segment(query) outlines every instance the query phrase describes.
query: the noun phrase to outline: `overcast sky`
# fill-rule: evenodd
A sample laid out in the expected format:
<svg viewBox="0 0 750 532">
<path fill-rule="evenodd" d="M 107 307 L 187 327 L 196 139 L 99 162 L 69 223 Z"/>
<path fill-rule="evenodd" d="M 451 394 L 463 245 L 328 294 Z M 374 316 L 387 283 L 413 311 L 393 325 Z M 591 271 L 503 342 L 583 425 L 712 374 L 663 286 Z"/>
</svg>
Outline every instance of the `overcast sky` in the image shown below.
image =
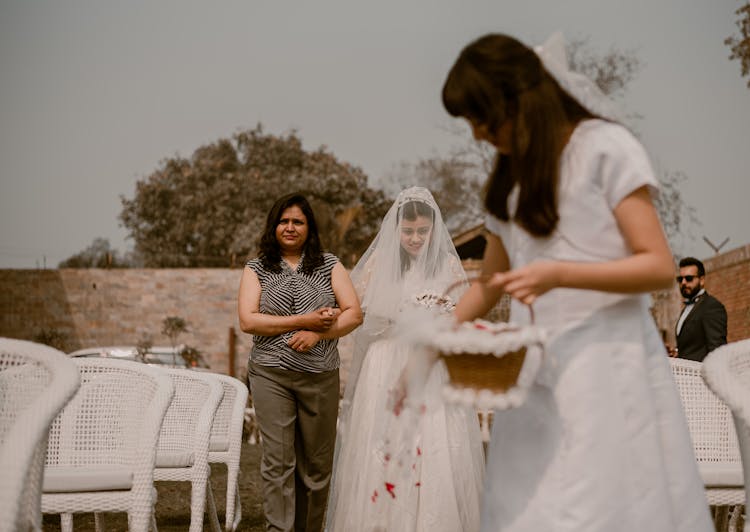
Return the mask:
<svg viewBox="0 0 750 532">
<path fill-rule="evenodd" d="M 117 219 L 121 210 L 120 195 L 133 196 L 136 182 L 155 170 L 163 158 L 179 154 L 187 157 L 199 146 L 262 122 L 267 132 L 280 135 L 296 128 L 308 149 L 325 145 L 340 159 L 362 167 L 375 183 L 397 163 L 446 152 L 458 140 L 445 131 L 449 122 L 438 97 L 448 69 L 465 43 L 487 32 L 506 32 L 534 45 L 558 29 L 570 38 L 589 37 L 591 46 L 604 52 L 611 47 L 634 51 L 645 65 L 621 104 L 644 117 L 634 124 L 658 169 L 685 172 L 683 194 L 702 224 L 691 228 L 696 240 L 682 244 L 679 252 L 708 258 L 713 252 L 701 238 L 704 234 L 717 244 L 730 237 L 724 251 L 750 243 L 750 93 L 737 61 L 729 61 L 724 39 L 738 32 L 734 23 L 741 0 L 485 0 L 392 0 L 240 1 L 214 2 L 130 0 L 54 1 L 0 0 L 0 267 L 26 268 L 51 267 L 103 236 L 121 251 L 133 246 Z"/>
</svg>

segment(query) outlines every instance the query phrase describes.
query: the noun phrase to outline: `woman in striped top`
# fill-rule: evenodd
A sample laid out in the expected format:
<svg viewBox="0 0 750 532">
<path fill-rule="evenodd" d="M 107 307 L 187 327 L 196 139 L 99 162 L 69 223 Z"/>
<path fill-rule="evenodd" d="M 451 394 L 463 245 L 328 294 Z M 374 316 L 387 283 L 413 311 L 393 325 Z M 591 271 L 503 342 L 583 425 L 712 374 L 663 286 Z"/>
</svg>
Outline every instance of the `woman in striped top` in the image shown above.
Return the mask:
<svg viewBox="0 0 750 532">
<path fill-rule="evenodd" d="M 261 475 L 263 479 L 264 507 L 268 530 L 321 530 L 330 481 L 338 411 L 339 385 L 337 339 L 349 333 L 362 322 L 362 314 L 357 296 L 346 270 L 334 255 L 322 252 L 313 211 L 303 195 L 289 194 L 277 200 L 268 215 L 258 258 L 248 261 L 241 280 L 238 301 L 239 323 L 244 332 L 253 334 L 253 346 L 248 367 L 248 376 L 263 444 Z"/>
</svg>

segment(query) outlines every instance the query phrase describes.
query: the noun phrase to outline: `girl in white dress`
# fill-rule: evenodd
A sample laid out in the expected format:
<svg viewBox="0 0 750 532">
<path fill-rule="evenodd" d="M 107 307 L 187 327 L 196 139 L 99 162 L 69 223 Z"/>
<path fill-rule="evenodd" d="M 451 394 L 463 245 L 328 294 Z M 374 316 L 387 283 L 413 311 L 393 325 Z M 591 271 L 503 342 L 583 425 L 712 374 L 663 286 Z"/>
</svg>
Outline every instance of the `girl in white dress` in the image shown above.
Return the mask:
<svg viewBox="0 0 750 532">
<path fill-rule="evenodd" d="M 341 414 L 331 493 L 328 507 L 327 530 L 333 532 L 388 531 L 420 532 L 425 531 L 477 532 L 479 528 L 479 504 L 483 479 L 484 461 L 480 431 L 476 411 L 444 406 L 441 395 L 448 374 L 442 365 L 435 365 L 419 400 L 419 408 L 407 409 L 396 417 L 389 408 L 389 395 L 407 361 L 415 356 L 414 350 L 397 341 L 392 335 L 402 310 L 413 304 L 420 295 L 441 295 L 451 284 L 467 280 L 438 207 L 429 191 L 420 187 L 412 187 L 401 192 L 383 220 L 380 231 L 351 274 L 365 313 L 364 323 L 356 333 L 354 353 Z"/>
<path fill-rule="evenodd" d="M 459 321 L 481 317 L 505 291 L 513 297 L 511 320 L 522 324 L 530 319 L 526 305 L 533 305 L 537 324 L 550 332 L 545 363 L 523 406 L 495 413 L 482 508 L 482 531 L 656 532 L 713 530 L 686 423 L 664 348 L 649 311 L 648 292 L 670 286 L 675 265 L 651 199 L 658 185 L 644 149 L 628 130 L 611 119 L 606 99 L 588 80 L 567 71 L 564 56 L 542 49 L 537 52 L 505 35 L 487 35 L 466 46 L 450 71 L 441 94 L 448 113 L 468 120 L 475 138 L 495 145 L 498 156 L 486 189 L 488 240 L 482 268 L 489 281 L 473 284 L 458 303 L 455 313 Z"/>
</svg>

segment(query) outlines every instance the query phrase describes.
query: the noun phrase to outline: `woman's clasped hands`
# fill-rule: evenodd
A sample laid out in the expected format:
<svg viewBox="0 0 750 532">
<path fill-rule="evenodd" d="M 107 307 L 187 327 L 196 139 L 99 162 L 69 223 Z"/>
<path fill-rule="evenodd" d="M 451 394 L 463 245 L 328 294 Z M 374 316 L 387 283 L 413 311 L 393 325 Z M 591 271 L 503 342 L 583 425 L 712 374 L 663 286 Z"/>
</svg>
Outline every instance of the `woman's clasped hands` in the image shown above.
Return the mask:
<svg viewBox="0 0 750 532">
<path fill-rule="evenodd" d="M 286 344 L 296 351 L 303 352 L 308 351 L 318 343 L 322 337 L 322 334 L 329 330 L 333 325 L 338 317 L 342 313 L 340 309 L 332 307 L 322 307 L 316 310 L 300 316 L 305 329 L 296 331 Z"/>
</svg>

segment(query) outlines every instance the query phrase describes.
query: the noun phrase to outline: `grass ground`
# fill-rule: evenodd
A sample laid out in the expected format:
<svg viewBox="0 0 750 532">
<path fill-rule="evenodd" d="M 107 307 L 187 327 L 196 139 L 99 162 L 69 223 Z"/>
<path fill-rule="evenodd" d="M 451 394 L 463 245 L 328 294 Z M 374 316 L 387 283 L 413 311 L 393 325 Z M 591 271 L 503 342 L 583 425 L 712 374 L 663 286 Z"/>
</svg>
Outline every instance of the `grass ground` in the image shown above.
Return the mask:
<svg viewBox="0 0 750 532">
<path fill-rule="evenodd" d="M 242 506 L 242 520 L 237 530 L 241 532 L 260 532 L 265 529 L 262 508 L 259 468 L 261 450 L 259 445 L 250 445 L 243 441 L 239 490 Z M 183 532 L 188 530 L 190 522 L 190 488 L 188 483 L 174 482 L 158 482 L 157 487 L 158 497 L 156 505 L 156 516 L 159 532 Z M 220 522 L 224 524 L 226 481 L 226 468 L 222 465 L 212 465 L 211 482 Z M 125 514 L 106 514 L 103 528 L 108 532 L 127 532 L 127 518 Z M 94 514 L 75 514 L 74 519 L 74 531 L 79 532 L 94 532 Z M 58 532 L 60 528 L 59 515 L 44 515 L 43 532 Z M 204 518 L 204 530 L 211 530 L 208 520 Z"/>
<path fill-rule="evenodd" d="M 259 467 L 261 455 L 260 445 L 250 445 L 243 439 L 241 467 L 239 482 L 239 489 L 242 506 L 242 519 L 237 532 L 261 532 L 265 529 L 262 508 Z M 188 530 L 190 522 L 190 489 L 188 483 L 170 482 L 158 482 L 157 486 L 158 496 L 156 507 L 157 526 L 160 532 L 183 532 Z M 220 522 L 224 525 L 224 518 L 226 483 L 226 467 L 213 464 L 211 481 Z M 127 532 L 127 520 L 125 514 L 106 514 L 103 530 L 109 532 Z M 95 532 L 93 514 L 75 514 L 74 519 L 74 531 L 79 532 Z M 725 531 L 730 516 L 726 507 L 714 510 L 713 515 L 717 531 Z M 60 532 L 59 515 L 44 515 L 43 532 Z M 208 520 L 204 518 L 204 530 L 211 530 Z M 738 529 L 742 531 L 742 520 Z"/>
</svg>

